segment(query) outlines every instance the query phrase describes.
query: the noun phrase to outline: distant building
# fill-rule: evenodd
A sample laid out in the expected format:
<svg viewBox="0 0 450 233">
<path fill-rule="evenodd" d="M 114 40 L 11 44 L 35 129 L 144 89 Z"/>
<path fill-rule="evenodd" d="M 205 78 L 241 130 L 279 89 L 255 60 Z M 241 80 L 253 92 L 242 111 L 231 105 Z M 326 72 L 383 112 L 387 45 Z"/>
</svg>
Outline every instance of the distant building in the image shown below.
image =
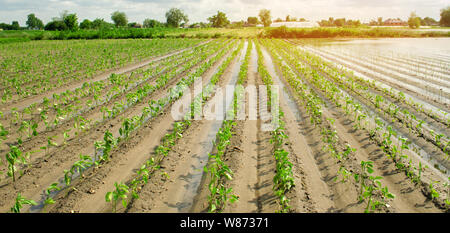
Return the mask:
<svg viewBox="0 0 450 233">
<path fill-rule="evenodd" d="M 319 27 L 319 24 L 316 22 L 305 21 L 301 22 L 296 21 L 293 21 L 289 22 L 275 22 L 271 24 L 271 27 L 278 27 L 285 26 L 289 28 L 306 28 Z"/>
<path fill-rule="evenodd" d="M 398 19 L 392 19 L 390 18 L 388 19 L 383 22 L 383 26 L 406 26 L 408 25 L 407 22 L 400 20 L 402 19 L 396 18 Z"/>
</svg>

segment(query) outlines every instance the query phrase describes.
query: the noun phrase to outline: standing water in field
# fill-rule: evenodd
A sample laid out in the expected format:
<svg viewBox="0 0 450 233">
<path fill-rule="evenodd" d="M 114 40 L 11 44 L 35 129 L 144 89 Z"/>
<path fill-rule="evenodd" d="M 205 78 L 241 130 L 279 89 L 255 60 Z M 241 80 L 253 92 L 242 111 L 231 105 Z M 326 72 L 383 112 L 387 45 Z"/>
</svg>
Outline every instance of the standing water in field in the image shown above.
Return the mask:
<svg viewBox="0 0 450 233">
<path fill-rule="evenodd" d="M 209 125 L 208 133 L 199 144 L 201 144 L 202 148 L 198 154 L 192 159 L 192 163 L 190 164 L 191 170 L 187 176 L 183 177 L 187 184 L 184 186 L 183 191 L 182 201 L 177 203 L 176 206 L 178 212 L 190 212 L 192 207 L 203 177 L 205 174 L 203 170 L 203 166 L 207 166 L 209 157 L 209 153 L 213 150 L 216 137 L 219 130 L 222 126 L 223 120 L 213 120 Z M 242 62 L 248 45 L 247 41 L 238 56 L 239 60 L 232 66 L 231 77 L 227 85 L 235 85 L 237 81 L 240 66 L 238 65 Z M 229 109 L 229 106 L 231 106 L 233 98 L 226 98 L 225 109 Z"/>
<path fill-rule="evenodd" d="M 449 88 L 450 84 L 450 52 L 449 48 L 450 38 L 403 38 L 399 39 L 374 39 L 327 41 L 306 43 L 315 47 L 305 47 L 313 50 L 317 52 L 322 56 L 326 56 L 339 57 L 338 61 L 351 70 L 355 69 L 370 73 L 378 78 L 387 80 L 417 93 L 421 94 L 427 98 L 445 105 L 444 112 L 449 112 L 448 106 L 450 102 L 449 98 L 450 94 Z M 432 101 L 429 105 L 433 105 Z"/>
</svg>

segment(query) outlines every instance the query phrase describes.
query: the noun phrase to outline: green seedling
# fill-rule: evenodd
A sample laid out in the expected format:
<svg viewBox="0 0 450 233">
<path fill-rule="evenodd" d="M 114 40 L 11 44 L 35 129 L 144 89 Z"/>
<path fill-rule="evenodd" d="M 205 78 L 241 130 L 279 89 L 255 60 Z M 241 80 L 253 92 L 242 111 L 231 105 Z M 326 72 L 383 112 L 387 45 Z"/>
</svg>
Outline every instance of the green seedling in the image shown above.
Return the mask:
<svg viewBox="0 0 450 233">
<path fill-rule="evenodd" d="M 47 138 L 47 145 L 40 148 L 42 149 L 46 150 L 45 151 L 46 156 L 49 156 L 49 152 L 52 147 L 56 147 L 59 145 L 54 141 L 52 140 L 57 136 L 52 136 Z"/>
<path fill-rule="evenodd" d="M 438 181 L 431 181 L 429 186 L 431 198 L 433 200 L 437 199 L 440 196 L 436 189 L 435 189 L 433 184 L 436 184 L 440 182 Z"/>
<path fill-rule="evenodd" d="M 69 129 L 65 130 L 63 134 L 64 142 L 62 143 L 67 144 L 67 140 L 70 138 L 70 134 L 69 134 L 71 130 L 72 129 Z"/>
<path fill-rule="evenodd" d="M 50 197 L 51 192 L 54 191 L 59 191 L 61 188 L 57 186 L 59 185 L 57 183 L 53 183 L 45 190 L 46 198 L 44 202 L 44 210 L 46 206 L 50 205 L 55 203 L 54 199 Z"/>
<path fill-rule="evenodd" d="M 16 176 L 15 175 L 17 171 L 16 164 L 17 164 L 21 163 L 26 164 L 26 156 L 24 156 L 21 150 L 16 146 L 10 146 L 10 153 L 9 151 L 6 155 L 6 160 L 8 164 L 8 170 L 7 175 L 12 178 L 14 184 L 16 180 Z"/>
<path fill-rule="evenodd" d="M 80 174 L 80 177 L 83 177 L 83 174 L 82 174 L 85 169 L 91 166 L 92 166 L 93 163 L 91 157 L 87 155 L 85 155 L 79 154 L 80 160 L 75 162 L 72 166 L 71 170 L 74 171 L 71 173 L 75 173 L 76 172 Z"/>
<path fill-rule="evenodd" d="M 24 197 L 19 193 L 18 194 L 14 205 L 11 209 L 11 212 L 14 213 L 20 213 L 20 211 L 23 207 L 23 205 L 37 205 L 37 204 L 34 200 L 28 199 L 27 199 Z"/>
<path fill-rule="evenodd" d="M 116 189 L 114 191 L 110 192 L 107 193 L 105 197 L 106 202 L 111 202 L 112 206 L 112 209 L 114 213 L 116 212 L 117 204 L 120 200 L 125 209 L 127 206 L 127 193 L 129 193 L 129 187 L 126 185 L 122 183 L 118 184 L 117 181 L 114 185 Z"/>
<path fill-rule="evenodd" d="M 7 136 L 9 133 L 0 122 L 0 145 L 2 141 L 2 140 L 6 140 Z"/>
</svg>

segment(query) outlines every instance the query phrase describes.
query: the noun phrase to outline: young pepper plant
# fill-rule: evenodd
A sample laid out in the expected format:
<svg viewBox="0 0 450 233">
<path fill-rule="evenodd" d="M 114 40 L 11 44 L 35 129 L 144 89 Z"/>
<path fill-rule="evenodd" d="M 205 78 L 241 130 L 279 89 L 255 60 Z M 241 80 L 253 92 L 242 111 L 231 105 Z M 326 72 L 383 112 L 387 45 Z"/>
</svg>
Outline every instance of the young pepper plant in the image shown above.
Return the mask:
<svg viewBox="0 0 450 233">
<path fill-rule="evenodd" d="M 14 213 L 20 213 L 21 208 L 22 210 L 23 205 L 37 205 L 37 203 L 33 200 L 27 199 L 24 197 L 19 193 L 18 194 L 14 205 L 11 209 L 11 212 Z"/>
<path fill-rule="evenodd" d="M 110 192 L 107 193 L 105 197 L 106 202 L 111 202 L 113 212 L 115 213 L 117 209 L 117 204 L 120 200 L 125 208 L 127 207 L 127 200 L 126 202 L 127 197 L 127 193 L 129 193 L 129 187 L 126 185 L 122 183 L 118 184 L 117 181 L 114 185 L 116 189 L 114 191 Z"/>
</svg>

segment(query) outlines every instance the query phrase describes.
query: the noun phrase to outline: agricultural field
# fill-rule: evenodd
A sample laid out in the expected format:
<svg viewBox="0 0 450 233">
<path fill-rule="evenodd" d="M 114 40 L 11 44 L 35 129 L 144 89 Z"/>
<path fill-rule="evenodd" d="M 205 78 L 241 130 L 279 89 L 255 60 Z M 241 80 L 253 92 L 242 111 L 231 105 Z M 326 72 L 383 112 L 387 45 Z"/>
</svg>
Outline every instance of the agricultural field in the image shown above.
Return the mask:
<svg viewBox="0 0 450 233">
<path fill-rule="evenodd" d="M 356 39 L 240 39 L 224 37 L 206 38 L 43 41 L 15 42 L 0 45 L 0 152 L 0 212 L 102 212 L 128 213 L 141 212 L 281 213 L 350 212 L 354 213 L 449 212 L 450 203 L 449 168 L 450 136 L 450 51 L 448 38 Z"/>
</svg>

